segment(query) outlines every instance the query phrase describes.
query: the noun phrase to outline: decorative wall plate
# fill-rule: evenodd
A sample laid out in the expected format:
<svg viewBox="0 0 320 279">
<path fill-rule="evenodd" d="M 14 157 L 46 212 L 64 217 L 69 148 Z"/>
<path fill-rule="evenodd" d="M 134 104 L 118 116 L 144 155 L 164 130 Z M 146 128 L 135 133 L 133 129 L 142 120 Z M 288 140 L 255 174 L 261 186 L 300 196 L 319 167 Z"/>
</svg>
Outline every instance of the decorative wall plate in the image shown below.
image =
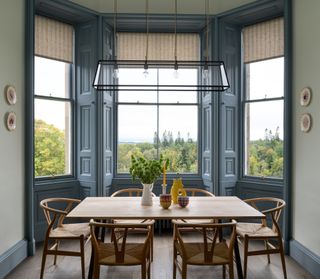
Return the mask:
<svg viewBox="0 0 320 279">
<path fill-rule="evenodd" d="M 14 105 L 15 104 L 17 100 L 16 91 L 14 87 L 15 86 L 9 85 L 7 85 L 5 90 L 6 98 L 7 102 L 11 105 Z"/>
<path fill-rule="evenodd" d="M 15 130 L 16 126 L 16 114 L 14 112 L 10 112 L 7 114 L 6 125 L 8 130 L 11 131 Z"/>
<path fill-rule="evenodd" d="M 302 132 L 309 132 L 311 128 L 311 123 L 312 125 L 311 120 L 312 122 L 311 117 L 311 115 L 309 113 L 306 113 L 302 114 L 300 121 L 300 127 Z"/>
<path fill-rule="evenodd" d="M 300 102 L 301 106 L 308 106 L 310 104 L 311 100 L 311 89 L 309 87 L 305 87 L 300 93 Z"/>
</svg>

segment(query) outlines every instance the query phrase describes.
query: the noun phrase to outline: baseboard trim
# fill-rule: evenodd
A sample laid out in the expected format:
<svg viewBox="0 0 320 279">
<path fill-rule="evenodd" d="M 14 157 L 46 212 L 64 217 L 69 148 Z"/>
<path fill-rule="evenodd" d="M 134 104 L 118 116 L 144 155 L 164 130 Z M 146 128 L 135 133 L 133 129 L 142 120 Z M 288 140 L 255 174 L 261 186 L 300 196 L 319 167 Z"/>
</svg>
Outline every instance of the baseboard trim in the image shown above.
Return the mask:
<svg viewBox="0 0 320 279">
<path fill-rule="evenodd" d="M 28 243 L 26 240 L 21 240 L 0 256 L 0 279 L 4 278 L 8 273 L 9 273 L 19 264 L 27 257 Z"/>
<path fill-rule="evenodd" d="M 319 279 L 320 279 L 320 257 L 301 244 L 295 240 L 291 240 L 290 243 L 290 256 L 297 261 L 300 265 L 314 276 Z"/>
</svg>

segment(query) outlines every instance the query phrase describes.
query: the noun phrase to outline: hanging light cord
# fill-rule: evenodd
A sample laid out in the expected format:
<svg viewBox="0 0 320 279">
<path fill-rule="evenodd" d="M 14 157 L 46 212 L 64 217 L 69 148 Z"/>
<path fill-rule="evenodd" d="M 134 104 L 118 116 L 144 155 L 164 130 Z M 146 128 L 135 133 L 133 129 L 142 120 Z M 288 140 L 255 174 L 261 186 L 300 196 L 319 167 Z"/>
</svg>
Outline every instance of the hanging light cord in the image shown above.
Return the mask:
<svg viewBox="0 0 320 279">
<path fill-rule="evenodd" d="M 205 8 L 206 24 L 206 62 L 208 62 L 209 56 L 209 18 L 208 14 L 209 4 L 209 0 L 205 0 Z"/>
<path fill-rule="evenodd" d="M 114 46 L 115 50 L 114 48 L 115 57 L 116 57 L 117 49 L 117 45 L 116 32 L 117 16 L 117 0 L 114 0 Z"/>
<path fill-rule="evenodd" d="M 175 35 L 175 54 L 174 52 L 175 57 L 175 61 L 177 61 L 177 0 L 175 0 L 175 31 L 174 29 Z"/>
<path fill-rule="evenodd" d="M 148 0 L 146 0 L 145 12 L 146 14 L 146 34 L 147 32 L 146 37 L 146 53 L 145 60 L 147 64 L 148 56 L 149 40 L 149 24 L 148 20 L 149 10 L 149 4 Z"/>
</svg>

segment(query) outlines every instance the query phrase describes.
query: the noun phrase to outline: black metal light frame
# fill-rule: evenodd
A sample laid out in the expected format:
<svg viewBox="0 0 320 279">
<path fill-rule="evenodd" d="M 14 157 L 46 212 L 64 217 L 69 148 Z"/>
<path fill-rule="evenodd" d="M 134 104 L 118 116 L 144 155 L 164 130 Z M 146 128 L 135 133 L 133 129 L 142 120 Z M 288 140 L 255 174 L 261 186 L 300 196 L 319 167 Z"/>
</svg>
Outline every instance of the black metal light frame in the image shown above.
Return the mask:
<svg viewBox="0 0 320 279">
<path fill-rule="evenodd" d="M 138 60 L 99 60 L 97 66 L 93 86 L 97 91 L 113 91 L 111 92 L 119 91 L 187 91 L 218 92 L 222 92 L 228 89 L 230 86 L 226 71 L 225 66 L 223 61 L 155 61 L 149 60 L 147 63 L 148 69 L 157 68 L 162 68 L 175 70 L 178 65 L 178 69 L 199 69 L 200 71 L 204 69 L 208 70 L 210 74 L 208 79 L 198 83 L 197 85 L 191 84 L 178 84 L 174 85 L 170 84 L 119 84 L 118 79 L 113 77 L 112 75 L 115 69 L 128 68 L 139 68 L 142 72 L 147 62 L 146 61 Z"/>
</svg>

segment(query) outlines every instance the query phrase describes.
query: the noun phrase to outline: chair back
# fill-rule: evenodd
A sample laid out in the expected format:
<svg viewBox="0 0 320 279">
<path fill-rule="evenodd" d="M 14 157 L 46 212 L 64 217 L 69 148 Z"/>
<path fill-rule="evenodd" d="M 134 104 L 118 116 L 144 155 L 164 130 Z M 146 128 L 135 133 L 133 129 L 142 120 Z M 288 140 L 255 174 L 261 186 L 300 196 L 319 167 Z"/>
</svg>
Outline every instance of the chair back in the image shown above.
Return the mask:
<svg viewBox="0 0 320 279">
<path fill-rule="evenodd" d="M 101 228 L 110 229 L 111 235 L 112 233 L 109 243 L 114 246 L 114 255 L 117 263 L 123 263 L 125 259 L 127 239 L 129 229 L 141 229 L 141 228 L 145 229 L 146 236 L 143 242 L 143 257 L 145 258 L 150 251 L 150 243 L 152 234 L 152 230 L 150 224 L 138 223 L 122 223 L 118 224 L 110 223 L 103 223 L 94 221 L 91 219 L 89 224 L 90 228 L 92 245 L 95 255 L 99 258 L 98 254 L 100 249 L 99 250 L 99 245 L 100 241 L 97 238 L 97 231 Z M 122 238 L 117 238 L 116 234 L 120 229 L 122 233 Z M 111 241 L 112 240 L 117 240 L 115 241 Z"/>
<path fill-rule="evenodd" d="M 143 190 L 144 189 L 138 188 L 125 188 L 127 189 L 122 189 L 115 192 L 111 195 L 111 197 L 122 196 L 127 196 L 131 197 L 134 196 L 142 196 Z M 151 195 L 154 197 L 156 197 L 156 196 L 152 191 Z"/>
<path fill-rule="evenodd" d="M 174 228 L 174 241 L 180 246 L 183 256 L 187 254 L 185 247 L 184 232 L 190 232 L 190 230 L 185 230 L 186 228 L 193 229 L 193 232 L 198 232 L 201 236 L 203 248 L 203 257 L 205 262 L 212 262 L 212 260 L 215 255 L 215 249 L 216 245 L 221 241 L 219 239 L 224 229 L 232 230 L 231 231 L 230 239 L 227 253 L 230 260 L 233 256 L 234 243 L 236 235 L 236 223 L 235 221 L 227 223 L 183 223 L 179 221 L 173 220 Z"/>
<path fill-rule="evenodd" d="M 77 199 L 63 198 L 47 198 L 49 199 L 45 199 L 40 202 L 40 206 L 43 210 L 47 222 L 50 230 L 51 229 L 52 229 L 55 223 L 57 227 L 61 227 L 66 216 L 70 211 L 72 209 L 74 204 L 77 204 L 81 202 L 81 201 Z"/>
<path fill-rule="evenodd" d="M 214 197 L 216 196 L 212 193 L 206 190 L 198 188 L 192 188 L 184 187 L 185 192 L 186 190 L 187 196 L 209 196 Z"/>
<path fill-rule="evenodd" d="M 267 221 L 269 218 L 272 222 L 272 230 L 277 233 L 280 233 L 279 222 L 279 221 L 282 211 L 286 205 L 285 201 L 281 199 L 272 197 L 263 197 L 259 198 L 255 198 L 243 200 L 246 202 L 256 209 L 260 211 L 264 214 L 266 215 L 266 219 L 262 219 L 262 224 L 267 227 Z"/>
</svg>

